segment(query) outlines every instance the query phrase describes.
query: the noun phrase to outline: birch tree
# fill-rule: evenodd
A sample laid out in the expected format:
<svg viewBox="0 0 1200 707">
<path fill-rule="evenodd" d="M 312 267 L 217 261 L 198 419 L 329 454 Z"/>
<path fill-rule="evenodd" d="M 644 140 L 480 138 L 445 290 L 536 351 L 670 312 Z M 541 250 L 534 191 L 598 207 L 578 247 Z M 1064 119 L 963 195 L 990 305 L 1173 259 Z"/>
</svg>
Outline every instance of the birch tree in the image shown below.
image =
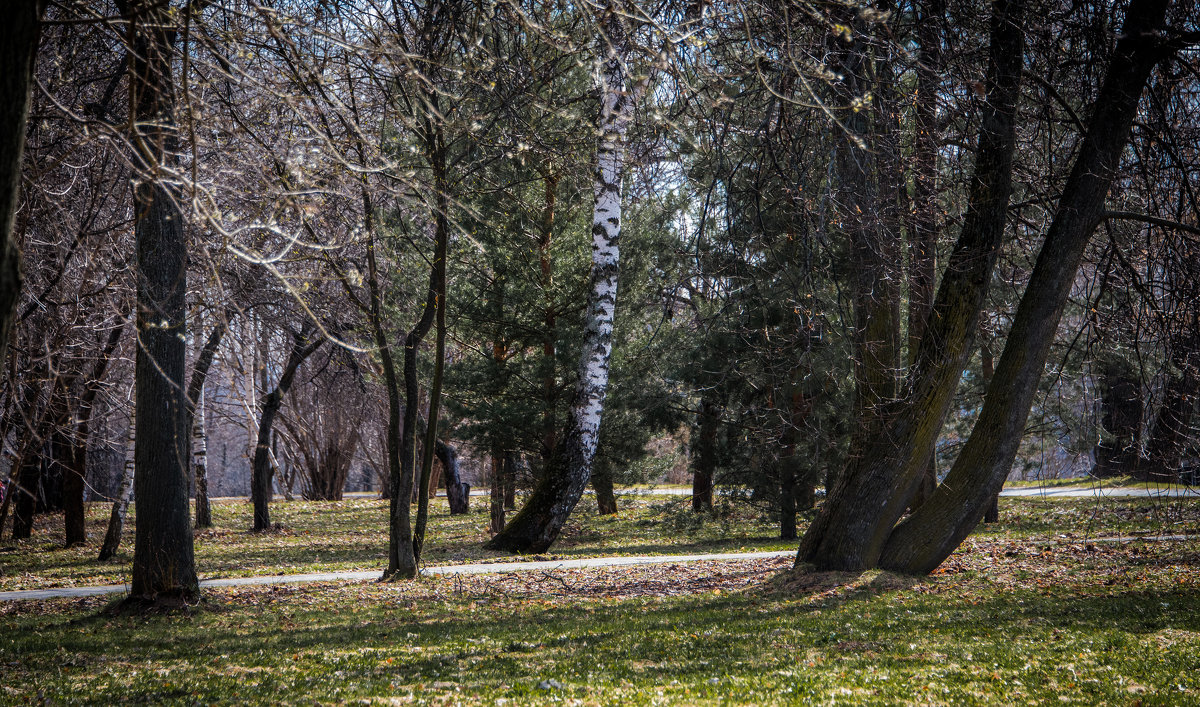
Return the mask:
<svg viewBox="0 0 1200 707">
<path fill-rule="evenodd" d="M 633 100 L 626 69 L 628 30 L 620 4 L 610 1 L 598 12 L 604 52 L 598 72 L 600 109 L 597 125 L 598 137 L 593 189 L 592 262 L 584 334 L 574 400 L 568 412 L 562 455 L 545 473 L 524 506 L 488 544 L 489 548 L 519 552 L 542 552 L 552 544 L 583 493 L 592 473 L 608 382 L 618 281 L 622 207 L 622 182 L 625 166 L 626 140 Z"/>
</svg>

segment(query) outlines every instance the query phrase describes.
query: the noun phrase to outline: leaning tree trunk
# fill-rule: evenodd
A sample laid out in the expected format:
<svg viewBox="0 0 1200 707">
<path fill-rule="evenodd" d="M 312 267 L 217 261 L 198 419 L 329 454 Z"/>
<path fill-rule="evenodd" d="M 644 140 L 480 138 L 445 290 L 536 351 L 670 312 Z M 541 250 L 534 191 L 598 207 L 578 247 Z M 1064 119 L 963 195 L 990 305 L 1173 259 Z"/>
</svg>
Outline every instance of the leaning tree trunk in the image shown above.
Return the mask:
<svg viewBox="0 0 1200 707">
<path fill-rule="evenodd" d="M 459 465 L 457 452 L 454 447 L 438 439 L 435 446 L 435 451 L 442 465 L 447 489 L 447 498 L 451 515 L 460 515 L 469 513 L 469 499 L 470 485 L 462 481 Z"/>
<path fill-rule="evenodd" d="M 21 286 L 20 255 L 12 236 L 21 183 L 22 156 L 26 133 L 25 128 L 33 82 L 33 72 L 40 31 L 40 17 L 45 4 L 44 0 L 12 0 L 0 26 L 0 76 L 0 364 L 7 352 L 10 329 Z"/>
<path fill-rule="evenodd" d="M 1105 198 L 1115 176 L 1145 86 L 1155 66 L 1169 54 L 1162 34 L 1168 0 L 1135 0 L 1127 7 L 1123 29 L 1094 107 L 1091 121 L 1064 189 L 1030 279 L 1020 303 L 981 413 L 969 438 L 945 480 L 926 503 L 895 528 L 882 551 L 879 564 L 888 569 L 914 574 L 931 572 L 960 544 L 982 517 L 992 496 L 1000 490 L 1016 455 L 1036 390 L 1081 258 L 1092 233 L 1103 217 Z"/>
<path fill-rule="evenodd" d="M 186 300 L 187 246 L 180 207 L 181 194 L 171 188 L 168 164 L 173 162 L 178 142 L 174 122 L 173 61 L 176 18 L 168 3 L 151 0 L 123 0 L 117 3 L 128 22 L 128 39 L 131 49 L 130 96 L 137 175 L 134 192 L 135 234 L 137 257 L 137 349 L 135 367 L 136 404 L 135 491 L 137 518 L 130 601 L 149 603 L 191 601 L 198 596 L 188 492 L 188 412 L 184 389 L 186 360 Z"/>
<path fill-rule="evenodd" d="M 967 213 L 960 236 L 951 255 L 904 391 L 887 416 L 887 429 L 851 458 L 848 468 L 836 480 L 825 503 L 802 539 L 796 564 L 811 563 L 819 569 L 859 570 L 874 567 L 889 532 L 908 504 L 916 483 L 928 466 L 972 344 L 994 264 L 1001 245 L 1011 186 L 1011 168 L 1015 145 L 1014 121 L 1024 46 L 1022 27 L 1023 0 L 1009 0 L 996 3 L 993 16 L 990 59 L 978 154 Z"/>
<path fill-rule="evenodd" d="M 192 446 L 191 456 L 195 486 L 195 528 L 207 528 L 212 526 L 211 509 L 208 494 L 207 465 L 206 455 L 207 451 L 203 399 L 205 381 L 219 347 L 228 329 L 228 320 L 236 314 L 236 308 L 229 307 L 223 313 L 206 340 L 194 365 L 187 392 L 187 398 L 192 434 L 190 442 Z"/>
<path fill-rule="evenodd" d="M 591 475 L 608 380 L 617 289 L 622 208 L 621 191 L 626 132 L 632 106 L 624 64 L 624 28 L 612 2 L 606 6 L 603 21 L 607 52 L 600 74 L 601 108 L 598 123 L 597 167 L 595 171 L 592 264 L 585 327 L 575 397 L 568 414 L 562 455 L 555 455 L 555 465 L 545 470 L 526 503 L 508 525 L 487 544 L 488 548 L 516 552 L 541 552 L 550 547 L 579 500 Z"/>
<path fill-rule="evenodd" d="M 321 337 L 307 343 L 307 331 L 295 334 L 288 360 L 275 389 L 264 396 L 252 466 L 252 500 L 254 508 L 253 531 L 266 531 L 271 527 L 269 504 L 273 494 L 272 484 L 273 472 L 272 457 L 270 445 L 274 421 L 282 405 L 283 399 L 291 386 L 299 366 L 325 342 Z"/>
<path fill-rule="evenodd" d="M 136 413 L 135 404 L 131 404 L 130 416 L 125 457 L 118 493 L 112 507 L 105 537 L 98 556 L 98 561 L 105 561 L 115 556 L 120 544 L 129 503 L 133 494 L 134 476 L 135 425 Z"/>
</svg>

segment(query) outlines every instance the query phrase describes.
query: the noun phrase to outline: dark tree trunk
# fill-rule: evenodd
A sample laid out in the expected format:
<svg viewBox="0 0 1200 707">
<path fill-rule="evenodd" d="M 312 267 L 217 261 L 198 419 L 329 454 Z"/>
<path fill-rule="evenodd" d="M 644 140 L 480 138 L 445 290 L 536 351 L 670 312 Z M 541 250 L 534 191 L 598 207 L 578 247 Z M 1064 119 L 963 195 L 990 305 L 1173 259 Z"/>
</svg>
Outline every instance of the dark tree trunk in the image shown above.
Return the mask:
<svg viewBox="0 0 1200 707">
<path fill-rule="evenodd" d="M 713 506 L 713 493 L 714 477 L 717 465 L 717 438 L 719 430 L 721 413 L 720 407 L 712 397 L 712 393 L 706 392 L 701 398 L 697 429 L 697 437 L 694 447 L 692 496 L 692 509 L 697 512 L 711 510 Z"/>
<path fill-rule="evenodd" d="M 854 7 L 834 8 L 835 22 L 854 29 L 848 36 L 838 35 L 830 38 L 831 58 L 841 79 L 834 84 L 834 96 L 846 133 L 839 136 L 834 162 L 838 218 L 850 245 L 851 288 L 853 323 L 852 343 L 855 379 L 854 427 L 851 454 L 861 451 L 866 442 L 877 437 L 883 427 L 885 406 L 896 397 L 900 360 L 900 246 L 898 234 L 888 229 L 895 206 L 884 195 L 891 195 L 891 188 L 881 188 L 878 160 L 891 152 L 883 134 L 887 126 L 881 118 L 872 126 L 872 111 L 855 107 L 863 96 L 880 93 L 887 88 L 878 82 L 870 64 L 868 42 L 865 35 L 871 30 Z"/>
<path fill-rule="evenodd" d="M 1181 469 L 1183 452 L 1189 438 L 1191 423 L 1200 394 L 1200 379 L 1194 366 L 1180 361 L 1180 373 L 1169 378 L 1164 391 L 1164 399 L 1154 420 L 1147 446 L 1147 456 L 1141 465 L 1140 478 L 1150 481 L 1178 482 Z"/>
<path fill-rule="evenodd" d="M 33 73 L 40 32 L 40 18 L 45 4 L 44 0 L 12 0 L 0 25 L 0 73 L 0 364 L 7 353 L 10 329 L 21 286 L 20 255 L 12 236 L 20 189 L 22 156 L 26 132 L 25 128 L 33 82 Z"/>
<path fill-rule="evenodd" d="M 990 385 L 994 376 L 994 359 L 990 342 L 985 338 L 980 347 L 981 367 L 981 378 L 985 391 Z M 991 499 L 983 520 L 988 523 L 999 523 L 999 490 Z"/>
<path fill-rule="evenodd" d="M 933 306 L 936 271 L 936 251 L 941 222 L 937 187 L 938 155 L 941 144 L 936 109 L 942 70 L 941 38 L 941 22 L 946 10 L 945 0 L 925 0 L 920 9 L 920 17 L 917 24 L 917 40 L 920 46 L 917 70 L 917 91 L 914 100 L 915 130 L 912 163 L 912 206 L 908 217 L 909 245 L 909 272 L 908 349 L 910 366 L 915 365 L 918 348 Z M 932 457 L 919 482 L 910 506 L 915 508 L 929 498 L 937 484 L 936 462 Z"/>
<path fill-rule="evenodd" d="M 445 320 L 446 304 L 447 257 L 449 234 L 450 203 L 449 184 L 447 179 L 446 150 L 440 122 L 429 121 L 427 125 L 428 138 L 427 155 L 434 174 L 435 199 L 437 207 L 434 260 L 432 264 L 428 297 L 434 308 L 434 369 L 430 385 L 426 432 L 423 444 L 415 526 L 412 540 L 414 560 L 420 562 L 428 521 L 429 483 L 436 451 L 438 423 L 444 374 L 446 326 Z M 415 399 L 409 398 L 408 403 L 415 403 Z"/>
<path fill-rule="evenodd" d="M 511 452 L 506 452 L 504 459 L 504 463 L 502 471 L 503 495 L 503 508 L 506 510 L 515 510 L 516 485 L 518 465 L 518 460 L 515 454 Z M 527 463 L 523 468 L 528 468 Z"/>
<path fill-rule="evenodd" d="M 851 456 L 848 467 L 836 480 L 826 501 L 801 542 L 796 564 L 811 563 L 820 569 L 859 570 L 873 567 L 892 527 L 908 505 L 918 479 L 925 473 L 972 345 L 991 274 L 1002 241 L 1011 185 L 1011 167 L 1015 144 L 1014 121 L 1023 53 L 1022 0 L 1000 1 L 994 7 L 990 58 L 978 153 L 968 209 L 957 244 L 952 252 L 902 397 L 888 415 L 888 428 Z"/>
<path fill-rule="evenodd" d="M 84 495 L 86 483 L 87 461 L 87 450 L 90 437 L 90 422 L 96 398 L 113 354 L 120 341 L 125 325 L 124 319 L 120 325 L 112 329 L 94 365 L 90 376 L 87 380 L 72 424 L 74 428 L 67 434 L 69 426 L 66 420 L 56 427 L 56 433 L 62 437 L 57 441 L 56 455 L 63 467 L 63 483 L 65 542 L 68 547 L 87 543 Z"/>
<path fill-rule="evenodd" d="M 383 370 L 388 402 L 388 419 L 385 444 L 387 463 L 384 488 L 389 500 L 389 564 L 383 578 L 391 577 L 400 567 L 396 557 L 407 552 L 411 555 L 411 540 L 401 533 L 407 530 L 407 514 L 411 489 L 406 489 L 406 495 L 400 495 L 399 482 L 402 475 L 401 450 L 402 444 L 400 387 L 391 347 L 384 329 L 383 306 L 375 247 L 375 218 L 370 194 L 364 185 L 362 193 L 367 240 L 368 287 L 371 298 L 368 307 L 369 320 Z M 402 518 L 404 529 L 399 525 Z"/>
<path fill-rule="evenodd" d="M 37 506 L 37 492 L 41 479 L 42 462 L 39 455 L 28 454 L 21 463 L 17 486 L 8 490 L 9 494 L 15 495 L 15 508 L 13 516 L 13 525 L 12 536 L 14 540 L 27 539 L 31 537 L 33 521 Z"/>
<path fill-rule="evenodd" d="M 454 447 L 440 440 L 436 444 L 436 453 L 441 463 L 447 489 L 447 498 L 451 515 L 469 514 L 469 499 L 470 485 L 462 481 L 458 461 L 458 454 Z"/>
<path fill-rule="evenodd" d="M 596 464 L 592 478 L 592 486 L 596 495 L 598 515 L 615 515 L 618 510 L 611 470 L 606 462 Z"/>
<path fill-rule="evenodd" d="M 270 446 L 274 421 L 282 405 L 283 399 L 291 386 L 299 366 L 325 342 L 321 337 L 313 341 L 308 341 L 307 325 L 304 331 L 295 334 L 289 357 L 275 389 L 264 396 L 252 466 L 251 493 L 254 508 L 253 531 L 262 531 L 271 529 L 269 504 L 273 495 L 273 466 Z"/>
<path fill-rule="evenodd" d="M 1136 371 L 1122 361 L 1107 361 L 1101 365 L 1101 402 L 1103 435 L 1095 450 L 1095 463 L 1091 472 L 1094 477 L 1105 478 L 1132 475 L 1137 467 L 1140 453 L 1143 410 L 1142 387 Z"/>
<path fill-rule="evenodd" d="M 1088 240 L 1103 217 L 1105 198 L 1115 176 L 1141 96 L 1153 68 L 1169 54 L 1162 33 L 1168 0 L 1134 0 L 1126 9 L 1125 22 L 1093 111 L 1088 129 L 1066 183 L 1029 282 L 1021 300 L 978 421 L 946 479 L 931 499 L 891 532 L 878 564 L 886 569 L 916 574 L 928 573 L 945 560 L 978 523 L 992 497 L 1001 489 L 1019 446 L 1025 424 L 1069 291 Z"/>
<path fill-rule="evenodd" d="M 498 447 L 494 447 L 491 454 L 489 508 L 490 523 L 489 527 L 491 534 L 498 534 L 503 530 L 505 522 L 505 512 L 503 487 L 504 461 L 504 453 Z"/>
<path fill-rule="evenodd" d="M 539 256 L 545 302 L 543 316 L 544 324 L 543 339 L 542 376 L 543 380 L 542 443 L 541 457 L 543 470 L 550 468 L 557 444 L 555 414 L 558 401 L 558 392 L 556 370 L 556 342 L 557 338 L 556 311 L 553 292 L 553 262 L 551 249 L 556 211 L 556 200 L 558 176 L 545 167 L 542 174 L 544 185 L 544 202 L 541 237 L 539 241 Z"/>
<path fill-rule="evenodd" d="M 168 3 L 151 0 L 119 0 L 118 5 L 128 23 L 128 39 L 131 49 L 130 94 L 137 173 L 134 194 L 138 283 L 136 316 L 138 344 L 135 365 L 136 406 L 135 487 L 137 518 L 130 601 L 150 603 L 192 601 L 198 596 L 188 492 L 188 436 L 190 432 L 184 386 L 186 362 L 186 295 L 187 247 L 180 204 L 182 195 L 171 191 L 163 168 L 174 161 L 177 144 L 174 116 L 174 82 L 172 65 L 177 15 Z"/>
<path fill-rule="evenodd" d="M 440 188 L 436 196 L 438 212 L 435 216 L 435 254 L 431 265 L 427 296 L 422 315 L 405 339 L 403 372 L 404 380 L 404 420 L 400 442 L 400 475 L 393 485 L 394 501 L 392 505 L 389 563 L 385 576 L 394 579 L 409 579 L 417 577 L 420 546 L 423 542 L 424 518 L 420 504 L 418 508 L 417 533 L 413 530 L 411 520 L 411 500 L 415 485 L 422 482 L 417 477 L 418 470 L 416 438 L 419 403 L 419 387 L 417 375 L 417 361 L 419 346 L 440 314 L 444 288 L 445 262 L 449 232 L 449 196 Z M 424 471 L 424 457 L 420 467 L 424 483 L 428 481 Z M 443 171 L 437 182 L 445 188 L 445 175 Z M 436 419 L 431 419 L 428 424 L 430 429 L 436 429 Z M 429 458 L 434 452 L 432 444 L 424 455 Z M 444 146 L 440 149 L 442 166 L 444 166 Z M 431 394 L 431 412 L 435 412 L 433 396 Z M 427 494 L 427 490 L 417 492 Z"/>
</svg>

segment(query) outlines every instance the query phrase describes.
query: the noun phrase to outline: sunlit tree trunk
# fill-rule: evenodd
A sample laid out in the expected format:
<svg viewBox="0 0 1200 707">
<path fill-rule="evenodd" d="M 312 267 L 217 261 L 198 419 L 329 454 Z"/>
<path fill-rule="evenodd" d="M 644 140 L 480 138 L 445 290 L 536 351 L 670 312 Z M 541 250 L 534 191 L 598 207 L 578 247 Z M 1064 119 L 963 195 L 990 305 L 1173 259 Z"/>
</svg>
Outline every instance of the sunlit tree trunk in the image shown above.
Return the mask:
<svg viewBox="0 0 1200 707">
<path fill-rule="evenodd" d="M 586 320 L 575 397 L 568 414 L 562 454 L 542 476 L 529 499 L 508 525 L 487 544 L 489 548 L 521 552 L 543 552 L 552 544 L 580 498 L 591 476 L 608 382 L 618 278 L 622 206 L 622 175 L 624 167 L 626 133 L 632 106 L 624 63 L 624 27 L 612 2 L 605 7 L 602 24 L 607 53 L 599 73 L 601 105 L 598 127 L 597 165 L 595 170 L 592 263 Z"/>
</svg>

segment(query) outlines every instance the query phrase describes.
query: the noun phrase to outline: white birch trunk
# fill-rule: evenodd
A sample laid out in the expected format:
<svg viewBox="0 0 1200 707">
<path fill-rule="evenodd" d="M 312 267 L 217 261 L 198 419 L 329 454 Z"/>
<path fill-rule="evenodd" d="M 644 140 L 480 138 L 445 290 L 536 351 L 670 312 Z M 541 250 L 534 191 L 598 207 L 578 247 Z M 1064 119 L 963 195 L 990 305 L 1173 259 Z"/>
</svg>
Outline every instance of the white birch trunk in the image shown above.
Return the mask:
<svg viewBox="0 0 1200 707">
<path fill-rule="evenodd" d="M 626 43 L 625 30 L 615 2 L 610 1 L 603 12 L 601 41 L 604 52 L 597 74 L 600 94 L 600 111 L 597 123 L 598 144 L 594 184 L 593 246 L 589 296 L 575 398 L 569 412 L 562 459 L 544 477 L 526 504 L 508 526 L 489 543 L 488 547 L 521 552 L 542 552 L 551 545 L 580 498 L 591 476 L 608 382 L 617 291 L 622 210 L 622 186 L 626 136 L 633 102 L 624 61 Z"/>
<path fill-rule="evenodd" d="M 130 415 L 126 449 L 121 481 L 116 499 L 113 504 L 105 537 L 98 558 L 101 562 L 114 557 L 119 547 L 128 508 L 133 493 L 134 469 L 135 429 L 136 408 L 134 404 L 134 398 L 131 394 L 130 403 Z"/>
<path fill-rule="evenodd" d="M 212 527 L 211 510 L 208 494 L 207 471 L 207 457 L 205 409 L 205 396 L 201 386 L 199 398 L 193 418 L 193 464 L 195 483 L 195 527 L 200 528 Z"/>
</svg>

